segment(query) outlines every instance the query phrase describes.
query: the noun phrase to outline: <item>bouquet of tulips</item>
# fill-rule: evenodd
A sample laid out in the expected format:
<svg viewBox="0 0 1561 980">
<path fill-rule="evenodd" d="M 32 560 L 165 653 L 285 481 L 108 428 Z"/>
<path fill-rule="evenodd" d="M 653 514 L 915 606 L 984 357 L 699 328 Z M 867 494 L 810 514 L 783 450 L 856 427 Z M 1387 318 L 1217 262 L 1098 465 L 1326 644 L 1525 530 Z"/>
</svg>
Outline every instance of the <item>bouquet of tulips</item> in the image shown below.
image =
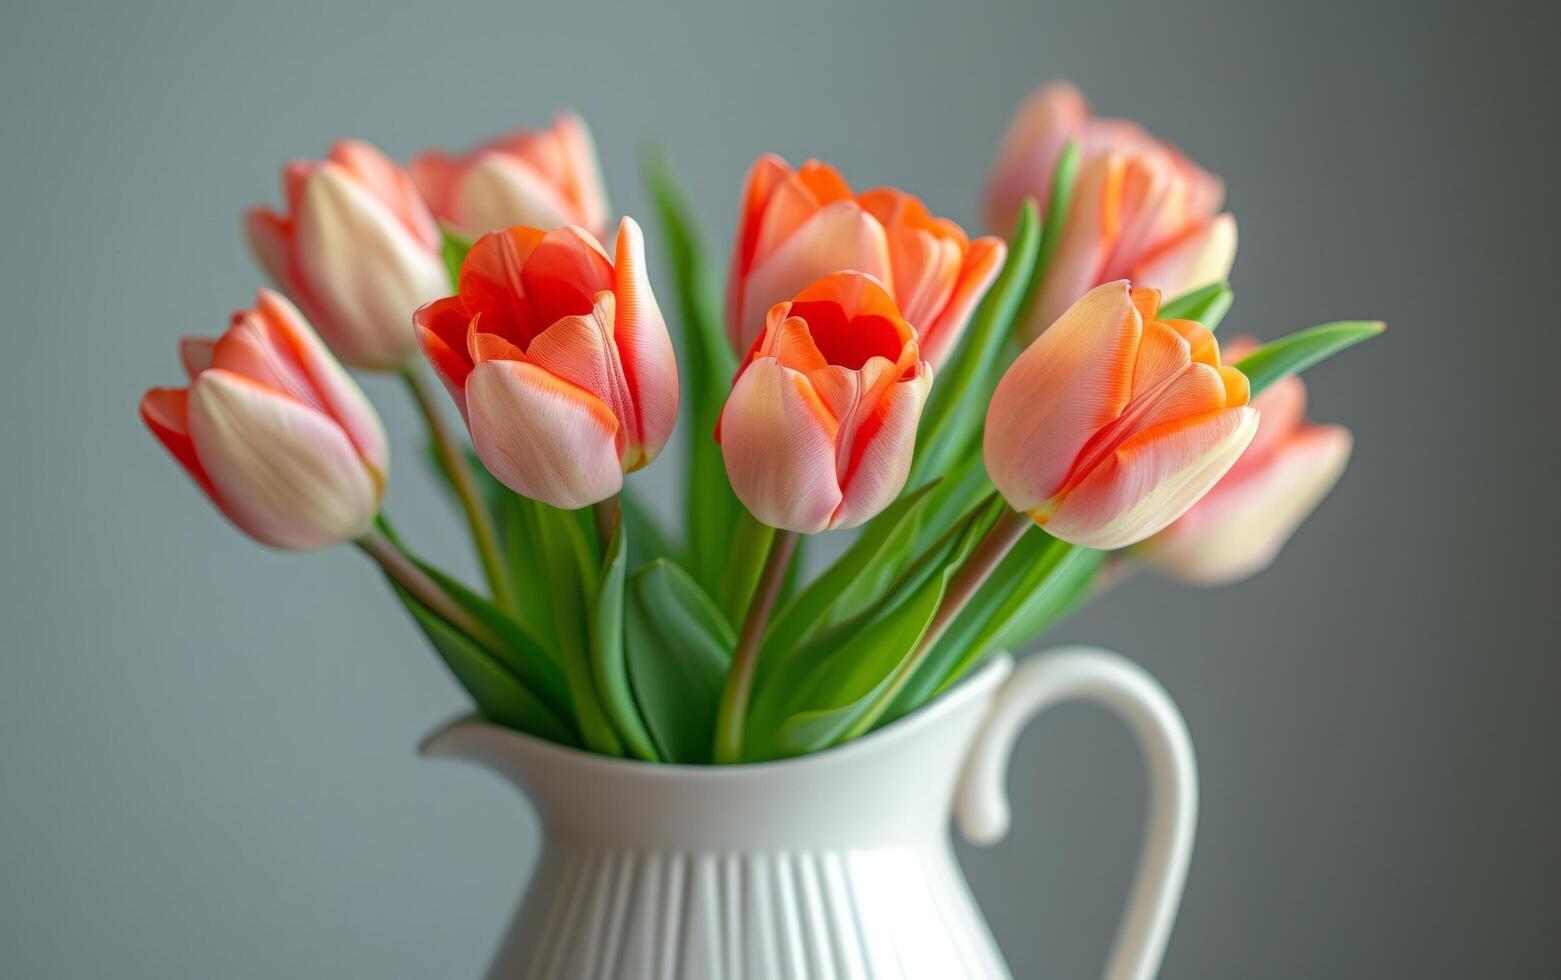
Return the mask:
<svg viewBox="0 0 1561 980">
<path fill-rule="evenodd" d="M 283 171 L 285 208 L 248 213 L 248 239 L 273 284 L 217 338 L 182 341 L 187 387 L 151 389 L 140 405 L 147 426 L 225 516 L 262 544 L 303 551 L 350 540 L 371 557 L 451 672 L 490 722 L 588 751 L 655 762 L 738 763 L 805 755 L 863 735 L 935 699 L 994 650 L 1027 644 L 1130 566 L 1151 565 L 1200 584 L 1227 582 L 1261 569 L 1340 476 L 1352 444 L 1346 429 L 1307 423 L 1299 370 L 1382 330 L 1380 323 L 1332 322 L 1262 345 L 1242 338 L 1221 349 L 1214 332 L 1229 309 L 1236 230 L 1217 179 L 1131 122 L 1094 118 L 1076 89 L 1057 82 L 1034 93 L 1010 126 L 988 188 L 989 225 L 1003 236 L 974 238 L 900 189 L 854 190 L 833 167 L 760 156 L 743 186 L 722 317 L 687 205 L 658 157 L 646 168 L 662 232 L 659 257 L 629 216 L 613 227 L 588 129 L 575 115 L 456 154 L 425 152 L 404 169 L 364 142 L 341 141 L 322 162 L 290 162 Z M 486 583 L 478 590 L 421 559 L 380 512 L 389 464 L 382 422 L 344 367 L 400 373 L 428 423 L 437 470 L 465 515 Z M 687 415 L 686 519 L 678 535 L 659 526 L 627 476 L 652 463 L 673 433 L 681 406 Z M 809 578 L 798 555 L 811 534 L 857 528 L 837 559 Z M 664 261 L 675 285 L 682 369 L 647 270 Z M 471 447 L 452 434 L 425 373 L 430 367 L 459 409 Z"/>
</svg>

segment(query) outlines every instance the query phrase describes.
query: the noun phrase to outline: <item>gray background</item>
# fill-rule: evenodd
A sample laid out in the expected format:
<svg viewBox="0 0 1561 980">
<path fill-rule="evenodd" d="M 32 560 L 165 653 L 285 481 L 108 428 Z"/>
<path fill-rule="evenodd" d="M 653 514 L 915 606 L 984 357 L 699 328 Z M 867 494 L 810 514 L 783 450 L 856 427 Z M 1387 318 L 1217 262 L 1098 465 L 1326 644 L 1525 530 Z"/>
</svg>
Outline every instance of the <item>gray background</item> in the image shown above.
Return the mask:
<svg viewBox="0 0 1561 980">
<path fill-rule="evenodd" d="M 1555 23 L 1501 4 L 1145 3 L 835 7 L 440 3 L 393 11 L 367 4 L 7 4 L 0 16 L 0 295 L 4 300 L 0 434 L 0 974 L 12 977 L 467 977 L 480 971 L 536 854 L 535 826 L 519 801 L 485 773 L 415 759 L 414 743 L 464 701 L 360 557 L 345 547 L 305 558 L 261 551 L 221 521 L 140 428 L 134 405 L 144 387 L 176 379 L 175 337 L 217 330 L 260 281 L 239 238 L 240 208 L 276 198 L 279 163 L 357 134 L 402 157 L 425 145 L 456 146 L 576 106 L 595 127 L 616 209 L 647 217 L 635 159 L 648 140 L 664 140 L 718 249 L 727 248 L 742 171 L 760 150 L 832 160 L 857 184 L 895 183 L 975 226 L 981 181 L 1007 117 L 1030 86 L 1053 76 L 1076 78 L 1102 112 L 1138 117 L 1225 177 L 1242 232 L 1229 330 L 1269 337 L 1328 318 L 1384 317 L 1388 336 L 1312 374 L 1314 415 L 1355 429 L 1358 455 L 1342 484 L 1269 575 L 1222 592 L 1136 579 L 1058 631 L 1132 654 L 1162 679 L 1184 710 L 1198 747 L 1205 793 L 1196 854 L 1165 977 L 1554 977 L 1558 968 L 1558 749 L 1554 455 Z M 1085 977 L 1099 969 L 1123 898 L 1142 823 L 1141 767 L 1128 736 L 1103 713 L 1060 709 L 1023 737 L 1012 777 L 1018 826 L 999 848 L 962 852 L 977 894 L 1018 977 Z M 417 465 L 416 424 L 394 386 L 371 379 L 400 456 L 387 508 L 424 549 L 468 572 L 457 525 Z M 637 481 L 669 487 L 680 460 L 672 453 Z"/>
</svg>

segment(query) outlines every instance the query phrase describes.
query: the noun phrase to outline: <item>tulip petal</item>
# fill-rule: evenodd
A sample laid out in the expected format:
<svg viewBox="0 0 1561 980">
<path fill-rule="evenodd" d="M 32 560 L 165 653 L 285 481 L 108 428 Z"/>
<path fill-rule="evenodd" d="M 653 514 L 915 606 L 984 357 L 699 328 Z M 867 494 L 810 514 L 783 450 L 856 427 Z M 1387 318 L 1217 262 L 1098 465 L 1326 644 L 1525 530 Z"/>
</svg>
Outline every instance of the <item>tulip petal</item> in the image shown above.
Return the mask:
<svg viewBox="0 0 1561 980">
<path fill-rule="evenodd" d="M 1080 453 L 1096 433 L 1116 420 L 1129 402 L 1135 354 L 1143 327 L 1126 282 L 1117 282 L 1095 288 L 1073 305 L 1060 320 L 1025 349 L 999 382 L 989 407 L 984 438 L 984 456 L 988 473 L 1013 508 L 1027 511 L 1042 506 L 1061 489 Z"/>
<path fill-rule="evenodd" d="M 618 424 L 611 411 L 598 398 L 532 364 L 510 361 L 488 361 L 475 367 L 466 381 L 466 400 L 473 443 L 479 457 L 494 476 L 518 493 L 564 509 L 576 509 L 608 498 L 622 489 L 622 474 L 616 444 Z"/>
<path fill-rule="evenodd" d="M 561 317 L 589 314 L 599 293 L 612 290 L 614 284 L 611 260 L 593 236 L 577 226 L 562 226 L 546 233 L 520 269 L 520 281 L 535 317 L 535 326 L 540 331 Z"/>
<path fill-rule="evenodd" d="M 638 435 L 623 463 L 627 472 L 635 470 L 655 459 L 672 433 L 677 418 L 680 395 L 676 359 L 664 319 L 651 288 L 645 263 L 643 234 L 637 223 L 625 216 L 618 230 L 614 266 L 614 291 L 617 301 L 613 336 L 618 349 L 632 407 L 636 415 Z"/>
<path fill-rule="evenodd" d="M 1225 281 L 1230 274 L 1237 248 L 1237 229 L 1234 215 L 1227 213 L 1189 229 L 1138 260 L 1130 273 L 1135 283 L 1158 288 L 1170 296 L 1178 296 L 1209 285 Z"/>
<path fill-rule="evenodd" d="M 206 494 L 216 501 L 215 489 L 197 457 L 188 429 L 188 389 L 153 388 L 146 393 L 140 404 L 140 414 L 147 427 Z"/>
<path fill-rule="evenodd" d="M 191 379 L 201 371 L 212 366 L 216 339 L 204 337 L 184 337 L 179 340 L 179 352 L 181 364 Z"/>
<path fill-rule="evenodd" d="M 395 368 L 417 352 L 409 312 L 446 293 L 449 278 L 440 256 L 406 231 L 399 218 L 370 191 L 333 163 L 318 166 L 306 182 L 295 228 L 298 263 L 312 302 L 321 308 L 320 329 L 329 329 L 331 345 L 345 360 L 368 368 Z"/>
<path fill-rule="evenodd" d="M 1002 240 L 988 236 L 977 239 L 971 243 L 953 293 L 934 322 L 925 327 L 906 315 L 917 328 L 923 357 L 935 367 L 939 366 L 955 349 L 977 306 L 1000 272 L 1006 258 L 1007 246 Z"/>
<path fill-rule="evenodd" d="M 838 425 L 805 376 L 767 357 L 754 360 L 738 378 L 721 417 L 720 442 L 728 476 L 735 494 L 755 517 L 769 526 L 805 533 L 824 531 L 843 500 L 836 474 L 835 437 Z"/>
<path fill-rule="evenodd" d="M 408 166 L 412 180 L 429 207 L 437 217 L 459 227 L 461 223 L 457 217 L 457 201 L 461 177 L 465 170 L 465 163 L 458 158 L 438 151 L 429 151 L 413 157 Z"/>
<path fill-rule="evenodd" d="M 329 159 L 349 172 L 395 215 L 407 232 L 420 242 L 425 250 L 436 252 L 443 246 L 441 233 L 411 176 L 371 144 L 360 140 L 340 140 L 331 148 Z"/>
<path fill-rule="evenodd" d="M 598 293 L 592 311 L 586 315 L 561 317 L 535 338 L 522 359 L 530 361 L 548 373 L 581 389 L 598 399 L 616 419 L 616 454 L 621 459 L 628 445 L 638 439 L 637 416 L 634 412 L 622 362 L 612 334 L 616 303 L 611 290 Z"/>
<path fill-rule="evenodd" d="M 563 166 L 562 181 L 573 200 L 577 212 L 571 223 L 580 224 L 594 235 L 604 233 L 608 220 L 609 208 L 607 195 L 599 164 L 599 156 L 590 130 L 582 117 L 572 112 L 563 112 L 554 121 L 553 132 L 557 138 Z"/>
<path fill-rule="evenodd" d="M 331 418 L 344 429 L 361 456 L 383 479 L 388 472 L 389 454 L 388 440 L 382 422 L 362 389 L 334 357 L 297 308 L 283 296 L 270 290 L 258 291 L 256 312 L 263 316 L 285 342 L 307 376 L 322 405 Z"/>
<path fill-rule="evenodd" d="M 355 537 L 367 530 L 377 510 L 381 487 L 341 427 L 323 413 L 238 374 L 215 367 L 202 373 L 190 388 L 188 424 L 194 449 L 213 485 L 225 512 L 239 527 L 262 542 L 281 548 L 311 549 Z"/>
<path fill-rule="evenodd" d="M 767 311 L 775 304 L 789 299 L 822 277 L 849 269 L 871 275 L 882 283 L 890 281 L 889 247 L 881 224 L 853 201 L 840 201 L 823 207 L 755 265 L 743 287 L 742 312 L 734 325 L 733 346 L 740 351 L 749 350 L 762 329 Z"/>
<path fill-rule="evenodd" d="M 1294 433 L 1281 445 L 1264 456 L 1262 465 L 1252 470 L 1243 466 L 1256 448 L 1256 441 L 1221 482 L 1173 525 L 1144 544 L 1143 557 L 1182 581 L 1198 585 L 1220 585 L 1246 578 L 1269 566 L 1287 541 L 1335 485 L 1348 463 L 1352 440 L 1349 431 L 1337 426 L 1310 426 Z M 1265 415 L 1259 429 L 1269 424 Z"/>
<path fill-rule="evenodd" d="M 460 180 L 453 205 L 456 225 L 467 235 L 476 236 L 518 225 L 548 230 L 571 221 L 574 210 L 555 187 L 527 163 L 513 156 L 494 151 L 482 152 Z"/>
<path fill-rule="evenodd" d="M 989 183 L 987 217 L 989 228 L 1005 237 L 1011 235 L 1019 207 L 1026 196 L 1033 196 L 1043 203 L 1048 199 L 1056 165 L 1066 142 L 1082 133 L 1089 114 L 1088 106 L 1080 92 L 1070 82 L 1054 81 L 1037 90 L 1022 104 L 1002 139 Z"/>
<path fill-rule="evenodd" d="M 1052 535 L 1078 545 L 1105 550 L 1124 547 L 1149 537 L 1180 517 L 1223 477 L 1250 442 L 1257 428 L 1258 412 L 1243 406 L 1170 422 L 1137 433 L 1071 488 L 1050 514 L 1036 514 L 1038 520 Z"/>
<path fill-rule="evenodd" d="M 883 397 L 866 414 L 859 414 L 854 421 L 855 431 L 850 453 L 841 472 L 842 501 L 830 519 L 830 528 L 855 527 L 876 515 L 893 502 L 905 485 L 913 458 L 917 427 L 932 381 L 930 366 L 911 379 L 891 384 Z"/>
<path fill-rule="evenodd" d="M 948 303 L 956 287 L 964 258 L 964 250 L 962 241 L 936 236 L 926 230 L 908 228 L 889 235 L 890 261 L 893 279 L 893 294 L 901 315 L 921 333 L 930 333 L 936 317 Z"/>
<path fill-rule="evenodd" d="M 413 316 L 420 346 L 444 386 L 464 412 L 465 399 L 464 392 L 466 380 L 473 366 L 472 359 L 466 354 L 466 343 L 472 321 L 458 295 L 437 300 L 418 309 Z"/>
<path fill-rule="evenodd" d="M 1120 231 L 1119 216 L 1123 179 L 1127 163 L 1122 157 L 1109 154 L 1087 159 L 1081 166 L 1058 246 L 1037 293 L 1032 314 L 1026 328 L 1026 337 L 1033 339 L 1044 331 L 1080 297 L 1100 281 L 1100 273 Z"/>
</svg>

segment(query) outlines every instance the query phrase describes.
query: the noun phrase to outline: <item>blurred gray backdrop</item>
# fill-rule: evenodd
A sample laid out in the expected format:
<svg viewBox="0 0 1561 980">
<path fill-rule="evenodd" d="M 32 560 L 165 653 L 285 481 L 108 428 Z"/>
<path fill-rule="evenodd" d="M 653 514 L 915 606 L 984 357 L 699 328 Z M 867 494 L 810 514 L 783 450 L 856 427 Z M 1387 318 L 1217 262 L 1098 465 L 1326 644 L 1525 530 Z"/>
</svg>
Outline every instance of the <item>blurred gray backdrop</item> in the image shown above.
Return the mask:
<svg viewBox="0 0 1561 980">
<path fill-rule="evenodd" d="M 650 220 L 636 160 L 650 140 L 664 142 L 724 265 L 743 170 L 761 150 L 833 161 L 857 185 L 900 184 L 973 228 L 983 176 L 1008 116 L 1030 87 L 1053 76 L 1075 78 L 1102 112 L 1137 117 L 1225 177 L 1242 232 L 1229 331 L 1270 337 L 1331 318 L 1383 317 L 1389 335 L 1312 373 L 1313 414 L 1354 428 L 1357 458 L 1340 486 L 1268 575 L 1221 592 L 1138 578 L 1065 625 L 1054 639 L 1094 641 L 1134 656 L 1162 679 L 1187 715 L 1202 765 L 1203 810 L 1185 903 L 1164 964 L 1166 978 L 1539 977 L 1561 973 L 1561 864 L 1555 512 L 1555 17 L 1536 4 L 1363 3 L 895 4 L 852 6 L 451 2 L 387 6 L 316 3 L 8 3 L 0 17 L 0 296 L 4 299 L 0 471 L 0 975 L 22 978 L 476 977 L 537 855 L 536 827 L 524 805 L 487 773 L 415 758 L 418 738 L 465 703 L 363 559 L 347 548 L 301 557 L 262 551 L 225 524 L 143 431 L 134 411 L 143 388 L 177 379 L 176 336 L 218 330 L 261 281 L 240 239 L 240 209 L 277 198 L 279 164 L 352 134 L 403 158 L 424 145 L 459 146 L 575 106 L 595 128 L 615 208 Z M 1023 737 L 1012 776 L 1017 827 L 998 848 L 961 851 L 976 893 L 1017 977 L 1088 977 L 1100 970 L 1136 855 L 1145 803 L 1140 762 L 1128 735 L 1101 711 L 1077 706 L 1046 716 Z M 469 573 L 459 526 L 419 466 L 418 428 L 396 386 L 370 378 L 400 454 L 387 508 L 423 549 Z M 681 449 L 634 480 L 670 492 Z"/>
</svg>

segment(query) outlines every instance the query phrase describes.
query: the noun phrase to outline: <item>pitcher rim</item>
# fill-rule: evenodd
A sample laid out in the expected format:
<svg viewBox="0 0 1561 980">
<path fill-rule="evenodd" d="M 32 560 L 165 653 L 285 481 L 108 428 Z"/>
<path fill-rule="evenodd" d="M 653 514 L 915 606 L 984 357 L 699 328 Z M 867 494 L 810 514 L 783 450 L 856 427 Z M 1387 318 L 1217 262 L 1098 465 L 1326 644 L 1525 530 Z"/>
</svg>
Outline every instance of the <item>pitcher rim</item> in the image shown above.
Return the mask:
<svg viewBox="0 0 1561 980">
<path fill-rule="evenodd" d="M 914 729 L 952 712 L 1004 682 L 1013 669 L 1013 657 L 1006 651 L 995 651 L 979 669 L 936 698 L 904 716 L 861 737 L 812 753 L 768 761 L 726 764 L 667 763 L 609 756 L 561 744 L 484 720 L 474 712 L 454 718 L 425 736 L 418 745 L 418 754 L 424 758 L 459 757 L 464 753 L 441 749 L 441 743 L 466 731 L 518 742 L 527 750 L 607 773 L 678 778 L 733 778 L 788 766 L 835 763 L 875 749 L 887 742 L 905 737 Z"/>
</svg>

